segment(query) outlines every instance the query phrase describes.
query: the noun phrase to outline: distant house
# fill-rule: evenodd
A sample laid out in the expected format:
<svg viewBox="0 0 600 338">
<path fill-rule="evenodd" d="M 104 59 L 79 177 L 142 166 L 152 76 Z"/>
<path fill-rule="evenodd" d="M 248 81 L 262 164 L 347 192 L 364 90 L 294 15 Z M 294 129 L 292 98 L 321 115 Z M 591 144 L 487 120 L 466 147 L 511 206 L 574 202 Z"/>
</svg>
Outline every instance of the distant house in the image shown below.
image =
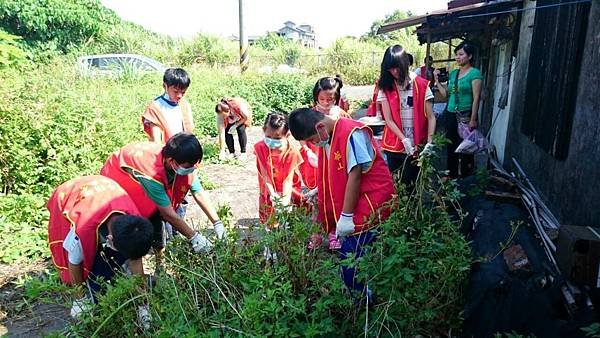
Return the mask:
<svg viewBox="0 0 600 338">
<path fill-rule="evenodd" d="M 275 32 L 278 34 L 278 35 L 299 43 L 304 47 L 315 48 L 316 46 L 315 34 L 313 29 L 311 25 L 301 24 L 303 25 L 297 25 L 291 21 L 287 21 L 282 28 Z"/>
<path fill-rule="evenodd" d="M 254 44 L 256 41 L 257 40 L 263 36 L 253 35 L 249 35 L 248 37 L 248 41 L 249 45 L 254 45 Z M 231 35 L 227 38 L 231 41 L 239 41 L 239 37 L 235 35 Z"/>
</svg>

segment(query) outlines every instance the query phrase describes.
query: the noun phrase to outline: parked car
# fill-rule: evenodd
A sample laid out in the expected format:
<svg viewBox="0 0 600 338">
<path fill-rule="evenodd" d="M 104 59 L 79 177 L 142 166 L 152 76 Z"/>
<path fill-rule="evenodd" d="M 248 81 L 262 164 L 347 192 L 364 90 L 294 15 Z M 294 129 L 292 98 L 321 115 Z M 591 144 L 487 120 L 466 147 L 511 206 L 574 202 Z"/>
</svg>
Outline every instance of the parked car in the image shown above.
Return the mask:
<svg viewBox="0 0 600 338">
<path fill-rule="evenodd" d="M 124 72 L 132 71 L 145 73 L 146 72 L 157 72 L 162 73 L 167 67 L 161 63 L 151 58 L 145 56 L 133 54 L 105 54 L 101 55 L 91 55 L 79 57 L 76 63 L 77 68 L 80 73 L 85 76 L 100 76 L 105 75 L 112 76 L 121 74 Z"/>
</svg>

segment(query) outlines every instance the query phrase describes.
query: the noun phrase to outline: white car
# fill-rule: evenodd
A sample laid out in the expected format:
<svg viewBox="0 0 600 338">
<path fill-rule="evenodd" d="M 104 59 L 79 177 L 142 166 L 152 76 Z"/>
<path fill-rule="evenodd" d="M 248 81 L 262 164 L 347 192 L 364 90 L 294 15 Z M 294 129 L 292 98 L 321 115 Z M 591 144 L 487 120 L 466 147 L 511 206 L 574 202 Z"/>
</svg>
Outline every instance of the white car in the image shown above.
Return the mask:
<svg viewBox="0 0 600 338">
<path fill-rule="evenodd" d="M 91 55 L 79 57 L 75 65 L 80 73 L 85 76 L 118 75 L 129 71 L 146 73 L 144 72 L 156 72 L 163 73 L 167 68 L 165 65 L 151 58 L 145 56 L 133 54 L 105 54 L 101 55 Z"/>
</svg>

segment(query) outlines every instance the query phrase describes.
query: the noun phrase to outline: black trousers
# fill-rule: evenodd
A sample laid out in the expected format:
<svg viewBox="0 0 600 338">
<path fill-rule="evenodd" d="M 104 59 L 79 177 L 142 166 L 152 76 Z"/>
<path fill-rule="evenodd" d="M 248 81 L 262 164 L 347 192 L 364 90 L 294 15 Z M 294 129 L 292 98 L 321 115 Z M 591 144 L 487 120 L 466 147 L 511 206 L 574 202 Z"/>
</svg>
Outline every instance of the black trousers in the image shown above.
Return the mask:
<svg viewBox="0 0 600 338">
<path fill-rule="evenodd" d="M 400 182 L 407 186 L 408 191 L 412 191 L 420 169 L 417 165 L 416 158 L 403 153 L 390 152 L 383 150 L 386 157 L 388 167 L 390 171 L 393 175 L 397 174 L 400 175 Z"/>
<path fill-rule="evenodd" d="M 446 136 L 451 142 L 447 148 L 447 162 L 450 178 L 465 177 L 473 174 L 475 165 L 474 162 L 474 154 L 459 154 L 454 152 L 462 140 L 458 133 L 458 122 L 456 117 L 456 113 L 446 111 L 444 114 L 446 115 Z"/>
<path fill-rule="evenodd" d="M 247 136 L 245 131 L 246 127 L 244 123 L 236 128 L 237 130 L 238 138 L 240 146 L 240 153 L 246 153 Z M 230 129 L 235 124 L 229 124 L 225 129 L 225 141 L 228 149 L 231 154 L 235 153 L 234 141 L 233 136 L 228 133 Z"/>
</svg>

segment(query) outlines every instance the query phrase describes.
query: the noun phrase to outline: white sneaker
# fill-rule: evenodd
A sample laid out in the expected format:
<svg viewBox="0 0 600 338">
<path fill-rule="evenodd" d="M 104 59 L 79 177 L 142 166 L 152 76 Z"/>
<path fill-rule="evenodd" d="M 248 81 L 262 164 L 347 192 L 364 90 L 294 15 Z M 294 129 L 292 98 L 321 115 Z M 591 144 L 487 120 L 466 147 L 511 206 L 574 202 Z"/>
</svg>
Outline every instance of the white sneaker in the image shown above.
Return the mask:
<svg viewBox="0 0 600 338">
<path fill-rule="evenodd" d="M 236 158 L 241 161 L 245 161 L 247 160 L 247 156 L 246 153 L 242 153 Z"/>
</svg>

